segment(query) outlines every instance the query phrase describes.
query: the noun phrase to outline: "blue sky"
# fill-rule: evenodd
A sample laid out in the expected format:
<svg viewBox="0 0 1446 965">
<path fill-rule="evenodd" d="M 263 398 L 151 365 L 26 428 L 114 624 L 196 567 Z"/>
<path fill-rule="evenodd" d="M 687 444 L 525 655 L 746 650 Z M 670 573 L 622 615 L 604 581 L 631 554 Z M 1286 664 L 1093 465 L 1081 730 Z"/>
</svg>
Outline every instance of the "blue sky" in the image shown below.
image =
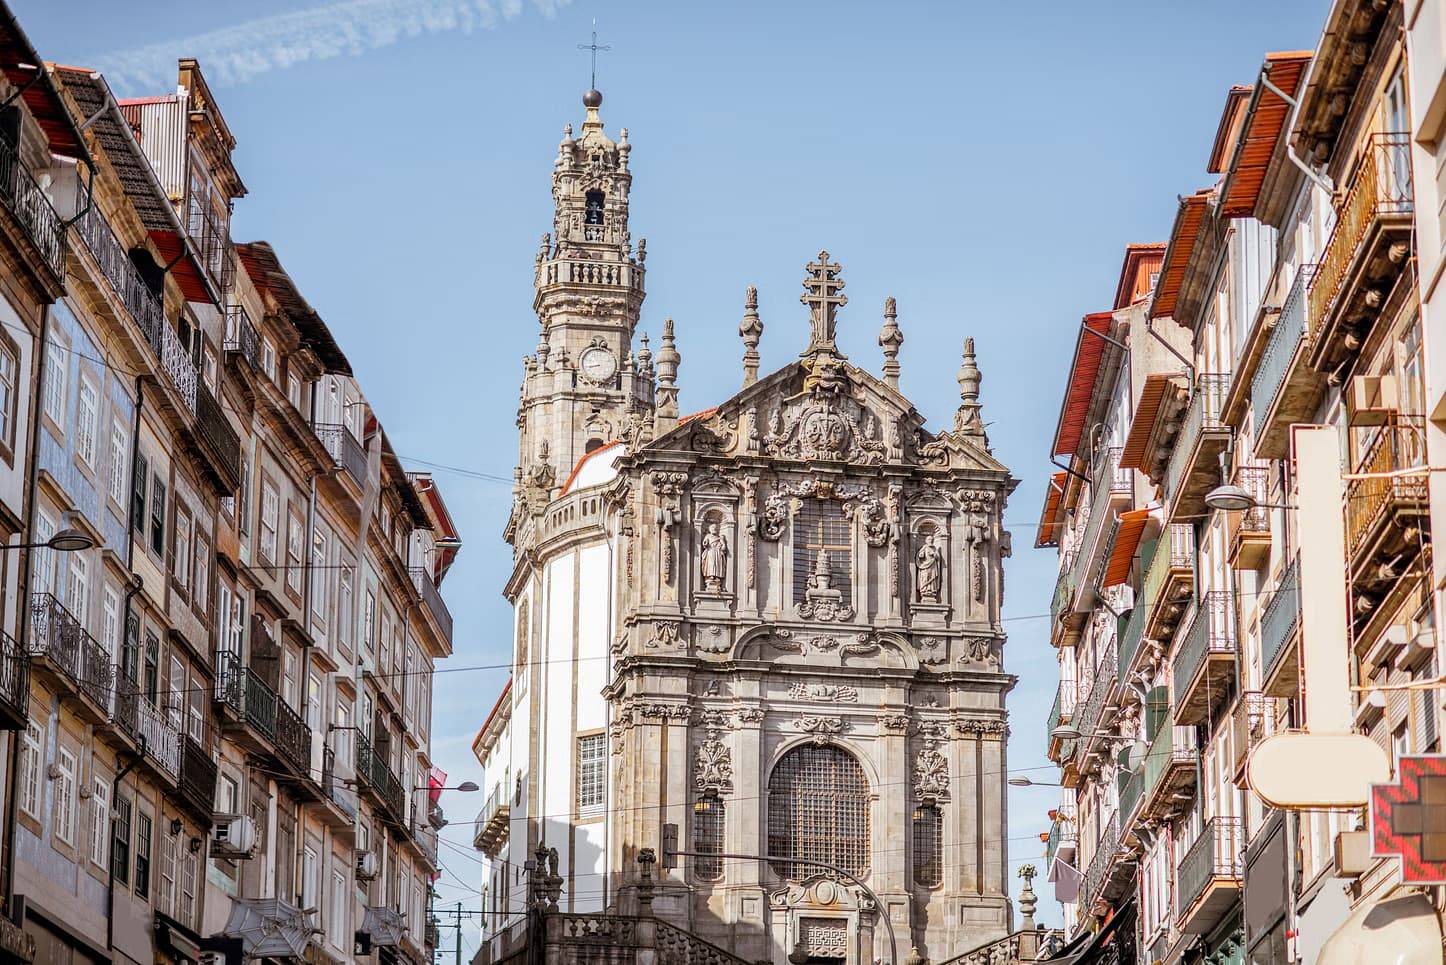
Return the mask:
<svg viewBox="0 0 1446 965">
<path fill-rule="evenodd" d="M 1057 685 L 1043 619 L 1053 585 L 1053 553 L 1032 549 L 1051 436 L 1079 316 L 1109 306 L 1125 243 L 1165 240 L 1179 195 L 1210 183 L 1203 169 L 1228 86 L 1252 81 L 1265 51 L 1313 47 L 1326 11 L 1326 0 L 1066 3 L 622 3 L 498 0 L 490 11 L 473 0 L 343 0 L 326 8 L 301 0 L 251 0 L 246 5 L 90 0 L 10 0 L 43 58 L 111 70 L 121 96 L 162 93 L 175 83 L 169 67 L 148 84 L 144 65 L 286 35 L 293 66 L 239 57 L 223 72 L 202 61 L 238 143 L 237 165 L 252 194 L 236 204 L 235 238 L 269 241 L 340 340 L 399 452 L 417 469 L 421 460 L 511 479 L 520 360 L 538 341 L 530 278 L 538 237 L 551 226 L 550 167 L 564 123 L 581 123 L 590 18 L 599 19 L 602 114 L 611 134 L 627 125 L 634 148 L 633 235 L 648 238 L 648 290 L 642 326 L 656 337 L 665 316 L 677 319 L 683 411 L 712 406 L 740 386 L 738 329 L 745 286 L 759 286 L 765 372 L 793 358 L 806 342 L 806 313 L 798 301 L 804 264 L 823 246 L 842 264 L 850 303 L 840 314 L 839 343 L 855 363 L 877 370 L 882 300 L 896 295 L 904 334 L 902 387 L 936 428 L 952 420 L 961 338 L 976 337 L 993 448 L 1022 481 L 1005 514 L 1017 548 L 1008 570 L 1006 667 L 1021 676 L 1012 697 L 1011 767 L 1043 765 L 1043 723 Z M 508 658 L 511 620 L 500 591 L 512 558 L 501 537 L 511 485 L 437 469 L 467 543 L 444 587 L 457 621 L 455 671 L 437 676 L 434 756 L 458 781 L 476 773 L 468 745 L 503 681 Z M 474 907 L 480 872 L 470 853 L 470 819 L 483 800 L 449 793 L 442 898 Z M 1011 789 L 1012 864 L 1039 857 L 1053 788 Z M 355 52 L 325 58 L 324 20 L 353 17 Z M 195 39 L 246 18 L 264 21 L 219 38 Z M 1057 925 L 1059 906 L 1043 900 L 1040 919 Z M 382 30 L 424 16 L 429 29 Z"/>
</svg>

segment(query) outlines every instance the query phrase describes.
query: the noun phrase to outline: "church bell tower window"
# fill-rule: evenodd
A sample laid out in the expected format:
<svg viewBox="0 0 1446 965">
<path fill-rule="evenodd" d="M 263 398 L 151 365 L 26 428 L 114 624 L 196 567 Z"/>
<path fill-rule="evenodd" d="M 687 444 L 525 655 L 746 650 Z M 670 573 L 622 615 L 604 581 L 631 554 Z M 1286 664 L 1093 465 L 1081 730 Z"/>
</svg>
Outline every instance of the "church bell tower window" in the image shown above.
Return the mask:
<svg viewBox="0 0 1446 965">
<path fill-rule="evenodd" d="M 825 576 L 830 588 L 839 592 L 844 601 L 851 599 L 852 567 L 852 543 L 850 522 L 839 502 L 814 499 L 803 501 L 795 517 L 795 543 L 793 561 L 793 594 L 795 603 L 802 603 L 809 588 L 819 585 L 818 576 Z"/>
<path fill-rule="evenodd" d="M 828 745 L 805 745 L 791 750 L 780 759 L 770 776 L 768 796 L 768 853 L 777 857 L 819 860 L 861 877 L 867 873 L 870 855 L 870 793 L 867 778 L 858 762 L 847 751 Z M 773 870 L 781 877 L 798 881 L 816 874 L 828 874 L 827 870 L 803 861 L 774 863 Z"/>
<path fill-rule="evenodd" d="M 602 225 L 604 221 L 604 203 L 605 197 L 603 192 L 599 190 L 591 190 L 586 193 L 585 200 L 585 225 Z"/>
</svg>

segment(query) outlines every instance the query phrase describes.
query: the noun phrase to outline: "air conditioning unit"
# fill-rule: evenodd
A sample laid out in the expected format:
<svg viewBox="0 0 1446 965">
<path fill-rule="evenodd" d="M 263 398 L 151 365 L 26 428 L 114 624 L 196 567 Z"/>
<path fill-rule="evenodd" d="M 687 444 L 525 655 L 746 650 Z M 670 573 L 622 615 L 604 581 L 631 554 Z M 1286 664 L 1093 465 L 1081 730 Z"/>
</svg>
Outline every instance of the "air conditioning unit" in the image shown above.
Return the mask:
<svg viewBox="0 0 1446 965">
<path fill-rule="evenodd" d="M 235 858 L 249 858 L 256 845 L 257 839 L 257 829 L 254 819 L 245 815 L 215 815 L 211 837 L 211 855 Z"/>
<path fill-rule="evenodd" d="M 357 850 L 355 854 L 355 875 L 358 880 L 369 881 L 375 879 L 379 871 L 377 859 L 375 853 L 369 850 Z"/>
<path fill-rule="evenodd" d="M 1385 424 L 1399 409 L 1398 394 L 1394 375 L 1376 376 L 1354 376 L 1350 382 L 1347 401 L 1350 425 L 1355 426 L 1377 426 Z"/>
</svg>

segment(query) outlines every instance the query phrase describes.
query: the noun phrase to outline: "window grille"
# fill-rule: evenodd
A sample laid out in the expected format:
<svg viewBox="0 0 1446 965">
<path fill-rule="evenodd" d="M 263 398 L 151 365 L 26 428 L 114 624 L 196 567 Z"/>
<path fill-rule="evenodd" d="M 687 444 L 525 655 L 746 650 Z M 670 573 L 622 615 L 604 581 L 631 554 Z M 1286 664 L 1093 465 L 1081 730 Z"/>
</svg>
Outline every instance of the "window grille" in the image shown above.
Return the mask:
<svg viewBox="0 0 1446 965">
<path fill-rule="evenodd" d="M 770 855 L 821 861 L 860 876 L 867 872 L 870 856 L 870 793 L 867 779 L 859 763 L 847 752 L 832 746 L 803 746 L 790 751 L 777 763 L 769 779 L 768 842 Z M 781 877 L 798 880 L 827 870 L 802 862 L 776 862 L 772 868 Z"/>
<path fill-rule="evenodd" d="M 928 804 L 920 807 L 914 814 L 913 830 L 914 877 L 917 884 L 927 887 L 936 887 L 943 883 L 943 824 L 941 808 L 935 804 Z"/>
<path fill-rule="evenodd" d="M 721 857 L 703 857 L 721 854 L 724 850 L 725 805 L 721 799 L 715 796 L 706 800 L 706 806 L 695 808 L 693 818 L 693 851 L 698 852 L 694 859 L 693 870 L 695 877 L 704 881 L 717 881 L 722 878 L 723 864 Z"/>
<path fill-rule="evenodd" d="M 803 601 L 820 553 L 826 553 L 832 588 L 841 591 L 843 600 L 851 600 L 851 574 L 852 536 L 850 522 L 840 503 L 829 500 L 809 499 L 802 502 L 795 516 L 794 525 L 793 583 L 795 603 Z"/>
<path fill-rule="evenodd" d="M 597 734 L 577 738 L 577 809 L 581 811 L 601 809 L 605 804 L 605 768 L 606 758 L 605 735 Z"/>
</svg>

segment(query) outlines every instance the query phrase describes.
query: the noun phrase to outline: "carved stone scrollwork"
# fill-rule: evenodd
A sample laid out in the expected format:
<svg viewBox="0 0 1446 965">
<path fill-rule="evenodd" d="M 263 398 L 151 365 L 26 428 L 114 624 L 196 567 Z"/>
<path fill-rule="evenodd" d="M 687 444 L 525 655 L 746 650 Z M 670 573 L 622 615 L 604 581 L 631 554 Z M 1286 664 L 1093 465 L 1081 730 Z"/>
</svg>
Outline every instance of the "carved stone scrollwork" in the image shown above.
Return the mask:
<svg viewBox="0 0 1446 965">
<path fill-rule="evenodd" d="M 896 714 L 880 716 L 879 722 L 882 729 L 888 733 L 902 734 L 907 733 L 910 728 L 910 718 L 906 715 Z"/>
<path fill-rule="evenodd" d="M 828 737 L 841 733 L 847 726 L 843 718 L 806 715 L 795 720 L 794 725 L 797 730 L 813 735 L 814 743 L 824 743 Z"/>
<path fill-rule="evenodd" d="M 788 695 L 792 699 L 827 702 L 856 703 L 859 699 L 859 692 L 857 688 L 850 686 L 826 684 L 815 684 L 795 683 L 790 689 Z"/>
<path fill-rule="evenodd" d="M 963 638 L 962 643 L 963 651 L 962 658 L 974 663 L 983 664 L 990 667 L 998 667 L 999 659 L 996 653 L 995 638 L 991 636 L 977 635 Z"/>
<path fill-rule="evenodd" d="M 936 637 L 921 637 L 915 639 L 915 647 L 918 655 L 919 663 L 927 665 L 937 665 L 945 662 L 947 658 L 947 645 L 943 639 Z"/>
<path fill-rule="evenodd" d="M 707 738 L 698 747 L 695 759 L 694 781 L 695 789 L 701 792 L 710 791 L 721 793 L 729 793 L 733 790 L 731 752 L 727 745 L 719 738 L 719 730 L 710 727 Z"/>
<path fill-rule="evenodd" d="M 646 643 L 647 648 L 675 650 L 679 645 L 680 633 L 680 623 L 676 621 L 659 621 L 652 624 L 650 636 Z"/>
<path fill-rule="evenodd" d="M 1007 724 L 1002 720 L 994 719 L 966 718 L 954 721 L 954 728 L 957 733 L 963 736 L 988 737 L 1001 739 L 1007 736 L 1008 732 Z"/>
<path fill-rule="evenodd" d="M 765 453 L 776 457 L 806 461 L 848 461 L 866 465 L 883 463 L 886 447 L 879 437 L 879 421 L 873 413 L 843 392 L 844 380 L 833 371 L 815 371 L 815 385 L 809 394 L 772 411 L 769 418 L 769 430 L 763 441 Z"/>
<path fill-rule="evenodd" d="M 762 709 L 745 707 L 741 708 L 737 711 L 737 718 L 740 724 L 756 723 L 762 721 L 764 717 L 764 713 Z"/>
<path fill-rule="evenodd" d="M 782 492 L 774 492 L 765 499 L 763 509 L 758 523 L 759 533 L 762 538 L 769 541 L 776 541 L 780 539 L 787 525 L 789 517 L 789 496 Z"/>
<path fill-rule="evenodd" d="M 915 761 L 912 786 L 915 799 L 940 801 L 949 799 L 949 773 L 947 760 L 941 752 L 931 746 L 920 750 Z"/>
</svg>

